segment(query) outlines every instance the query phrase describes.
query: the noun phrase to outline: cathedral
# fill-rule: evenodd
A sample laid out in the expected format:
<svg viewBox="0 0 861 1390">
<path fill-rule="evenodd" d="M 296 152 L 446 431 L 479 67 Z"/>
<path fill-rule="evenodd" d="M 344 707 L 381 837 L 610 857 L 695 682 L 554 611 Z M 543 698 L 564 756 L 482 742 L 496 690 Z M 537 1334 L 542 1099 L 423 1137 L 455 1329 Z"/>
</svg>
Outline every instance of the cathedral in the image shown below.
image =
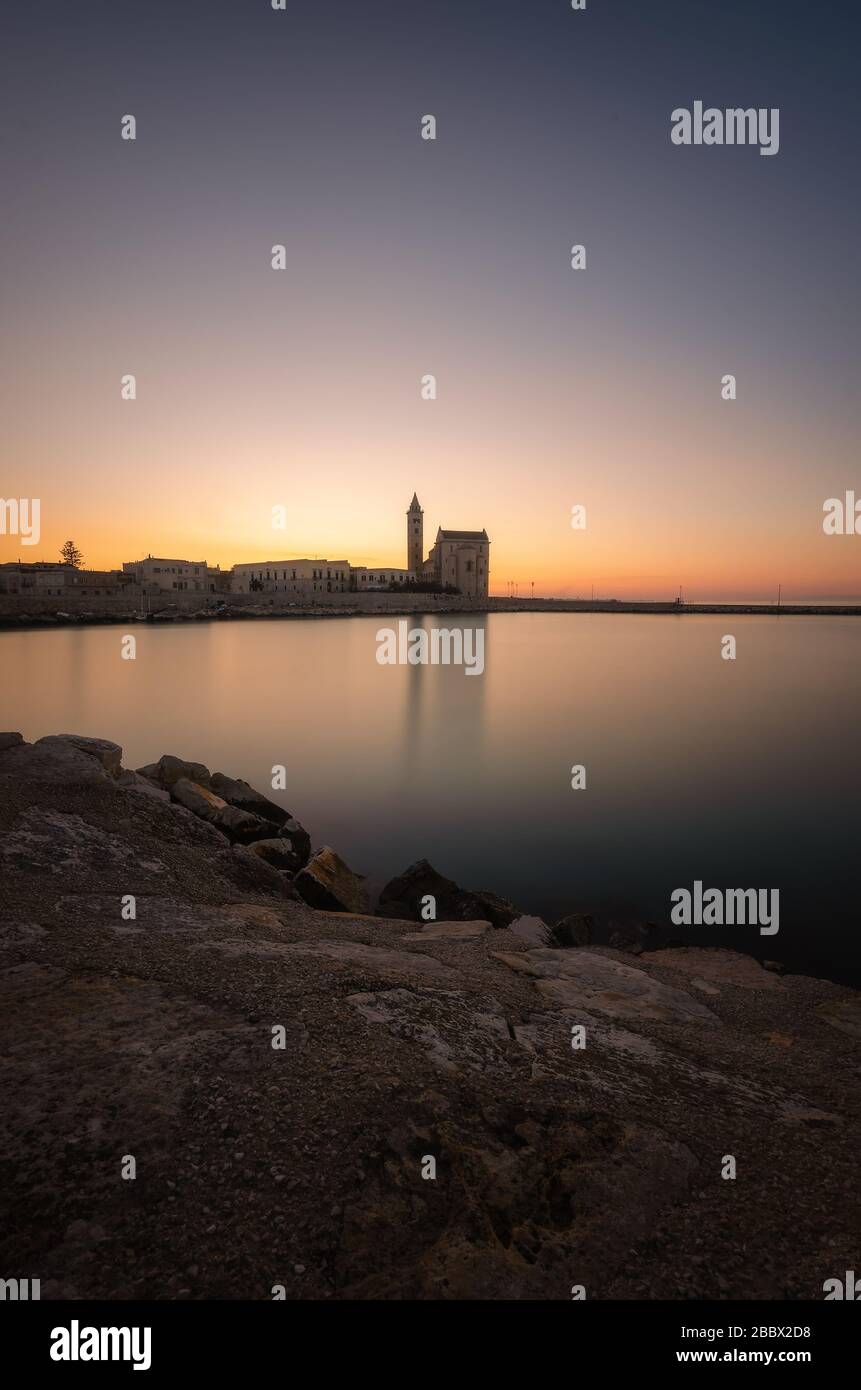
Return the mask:
<svg viewBox="0 0 861 1390">
<path fill-rule="evenodd" d="M 403 569 L 384 566 L 354 566 L 345 559 L 332 561 L 321 557 L 280 559 L 235 564 L 227 587 L 233 592 L 291 593 L 313 597 L 333 593 L 380 591 L 425 582 L 454 587 L 467 597 L 487 598 L 489 590 L 489 539 L 485 530 L 478 531 L 438 529 L 434 544 L 424 559 L 423 512 L 415 493 L 407 513 L 407 566 Z M 210 572 L 204 563 L 149 558 L 145 561 L 129 562 L 123 566 L 124 570 L 146 573 L 146 581 L 165 589 L 201 588 L 201 583 L 162 577 Z"/>
<path fill-rule="evenodd" d="M 417 579 L 455 586 L 466 596 L 487 597 L 489 582 L 489 539 L 485 530 L 475 531 L 438 528 L 434 543 L 426 559 L 423 558 L 423 512 L 415 492 L 407 515 L 407 568 Z"/>
</svg>

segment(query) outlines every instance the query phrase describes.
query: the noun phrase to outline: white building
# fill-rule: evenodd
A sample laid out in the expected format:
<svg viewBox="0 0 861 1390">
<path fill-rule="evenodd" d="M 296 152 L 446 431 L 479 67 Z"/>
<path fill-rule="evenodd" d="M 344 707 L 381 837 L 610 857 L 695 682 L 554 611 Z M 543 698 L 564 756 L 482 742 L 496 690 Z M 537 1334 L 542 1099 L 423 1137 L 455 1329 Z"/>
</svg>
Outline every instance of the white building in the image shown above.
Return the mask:
<svg viewBox="0 0 861 1390">
<path fill-rule="evenodd" d="M 232 567 L 232 593 L 292 593 L 302 596 L 349 591 L 351 568 L 347 560 L 305 559 L 275 560 L 237 564 Z"/>
<path fill-rule="evenodd" d="M 214 592 L 216 586 L 209 580 L 207 561 L 196 561 L 148 556 L 143 560 L 123 563 L 123 572 L 134 576 L 145 592 L 197 592 L 201 593 Z"/>
<path fill-rule="evenodd" d="M 372 590 L 389 589 L 391 585 L 404 585 L 415 581 L 416 575 L 413 569 L 396 569 L 381 567 L 361 567 L 351 566 L 352 588 L 359 592 Z"/>
</svg>

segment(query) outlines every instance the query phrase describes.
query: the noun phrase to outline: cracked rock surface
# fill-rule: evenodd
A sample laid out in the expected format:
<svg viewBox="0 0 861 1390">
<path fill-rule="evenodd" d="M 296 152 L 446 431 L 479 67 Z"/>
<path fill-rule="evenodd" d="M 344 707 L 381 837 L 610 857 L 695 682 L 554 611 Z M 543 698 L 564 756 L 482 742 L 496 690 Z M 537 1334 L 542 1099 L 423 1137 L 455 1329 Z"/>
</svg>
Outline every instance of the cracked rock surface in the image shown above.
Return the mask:
<svg viewBox="0 0 861 1390">
<path fill-rule="evenodd" d="M 42 1298 L 270 1298 L 277 1283 L 293 1298 L 568 1299 L 575 1283 L 591 1298 L 821 1298 L 823 1280 L 858 1266 L 859 1009 L 854 991 L 825 981 L 772 974 L 733 952 L 680 948 L 633 958 L 609 947 L 546 948 L 485 920 L 427 923 L 316 908 L 290 895 L 279 872 L 172 801 L 142 793 L 106 740 L 93 747 L 57 738 L 0 750 L 0 1266 L 42 1281 Z M 736 1158 L 736 1180 L 720 1177 L 726 1154 Z M 134 1180 L 121 1177 L 129 1156 L 135 1160 Z"/>
</svg>

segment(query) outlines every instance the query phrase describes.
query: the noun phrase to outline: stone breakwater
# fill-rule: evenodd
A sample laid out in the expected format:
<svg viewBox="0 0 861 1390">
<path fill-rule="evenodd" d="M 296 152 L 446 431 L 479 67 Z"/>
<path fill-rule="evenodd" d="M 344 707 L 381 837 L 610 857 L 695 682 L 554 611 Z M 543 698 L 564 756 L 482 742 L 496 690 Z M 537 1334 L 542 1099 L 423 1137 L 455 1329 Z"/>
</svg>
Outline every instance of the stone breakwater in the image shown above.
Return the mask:
<svg viewBox="0 0 861 1390">
<path fill-rule="evenodd" d="M 123 769 L 121 750 L 109 741 L 61 735 L 35 742 L 0 735 L 0 1137 L 2 1145 L 0 1264 L 41 1280 L 42 1298 L 270 1298 L 277 1285 L 291 1298 L 567 1298 L 576 1284 L 591 1298 L 822 1298 L 824 1282 L 858 1266 L 859 995 L 829 981 L 775 975 L 734 952 L 686 947 L 633 956 L 589 943 L 589 921 L 574 916 L 547 941 L 531 937 L 514 907 L 487 891 L 464 890 L 422 860 L 386 885 L 371 916 L 363 879 L 329 847 L 314 848 L 300 821 L 242 780 L 169 755 L 139 770 Z M 434 896 L 437 920 L 422 921 L 420 903 Z M 727 1154 L 736 1158 L 736 1179 L 721 1178 Z M 120 1176 L 127 1155 L 135 1156 L 135 1180 Z"/>
<path fill-rule="evenodd" d="M 861 604 L 797 604 L 769 605 L 739 604 L 687 604 L 606 600 L 475 598 L 444 594 L 403 595 L 398 593 L 378 592 L 359 594 L 331 594 L 324 599 L 287 601 L 279 598 L 254 595 L 225 595 L 218 599 L 192 594 L 178 594 L 169 602 L 166 594 L 131 601 L 126 597 L 90 597 L 39 598 L 30 593 L 19 595 L 0 594 L 0 629 L 56 628 L 79 626 L 191 623 L 236 620 L 295 619 L 381 615 L 393 617 L 424 613 L 471 614 L 506 612 L 535 612 L 664 615 L 833 616 L 861 616 Z"/>
</svg>

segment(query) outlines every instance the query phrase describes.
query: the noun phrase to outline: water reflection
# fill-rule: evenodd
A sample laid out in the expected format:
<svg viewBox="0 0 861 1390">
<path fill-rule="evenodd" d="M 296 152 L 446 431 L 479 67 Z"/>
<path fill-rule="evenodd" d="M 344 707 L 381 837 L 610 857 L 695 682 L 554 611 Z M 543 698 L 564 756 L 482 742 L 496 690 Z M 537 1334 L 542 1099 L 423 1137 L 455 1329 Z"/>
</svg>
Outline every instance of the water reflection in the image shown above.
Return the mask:
<svg viewBox="0 0 861 1390">
<path fill-rule="evenodd" d="M 485 633 L 485 672 L 476 678 L 453 666 L 379 666 L 375 636 L 387 617 L 136 627 L 137 661 L 121 661 L 119 627 L 0 634 L 0 726 L 33 737 L 59 730 L 106 736 L 124 745 L 127 765 L 136 766 L 173 751 L 269 788 L 273 765 L 287 765 L 288 790 L 276 795 L 307 824 L 316 843 L 331 842 L 377 885 L 421 856 L 467 886 L 492 888 L 548 919 L 577 908 L 606 918 L 667 920 L 669 893 L 698 879 L 717 886 L 780 888 L 781 932 L 768 942 L 768 955 L 835 965 L 859 961 L 854 887 L 861 750 L 853 730 L 861 675 L 861 622 L 850 618 L 694 617 L 582 614 L 495 614 L 473 620 Z M 720 638 L 731 630 L 738 640 L 737 661 L 720 660 Z M 722 944 L 756 950 L 743 928 L 720 935 Z M 569 771 L 575 762 L 587 768 L 587 790 L 572 792 Z M 453 625 L 443 616 L 411 618 L 413 626 Z"/>
</svg>

